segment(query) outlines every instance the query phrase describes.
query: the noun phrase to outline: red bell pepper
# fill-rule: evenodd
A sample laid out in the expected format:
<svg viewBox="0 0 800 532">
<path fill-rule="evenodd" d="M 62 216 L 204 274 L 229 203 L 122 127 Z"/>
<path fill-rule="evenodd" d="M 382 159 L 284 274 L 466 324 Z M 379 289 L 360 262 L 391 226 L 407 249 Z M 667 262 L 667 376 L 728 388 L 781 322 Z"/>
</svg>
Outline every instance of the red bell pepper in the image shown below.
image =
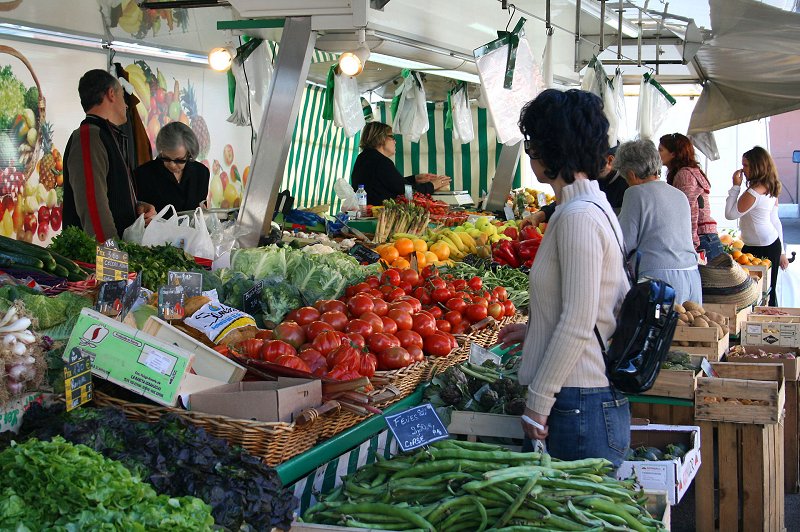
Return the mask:
<svg viewBox="0 0 800 532">
<path fill-rule="evenodd" d="M 520 241 L 535 240 L 541 240 L 542 236 L 537 229 L 530 225 L 527 225 L 521 230 L 520 235 Z"/>
<path fill-rule="evenodd" d="M 514 240 L 518 240 L 519 236 L 517 228 L 513 227 L 507 227 L 503 232 L 503 234 L 513 239 Z"/>
<path fill-rule="evenodd" d="M 501 259 L 505 261 L 510 267 L 519 268 L 520 262 L 514 251 L 514 249 L 510 241 L 506 240 L 499 241 L 494 248 L 493 257 Z"/>
<path fill-rule="evenodd" d="M 529 260 L 533 260 L 539 248 L 540 244 L 540 240 L 534 240 L 532 239 L 521 242 L 519 248 L 519 256 L 522 262 Z"/>
</svg>

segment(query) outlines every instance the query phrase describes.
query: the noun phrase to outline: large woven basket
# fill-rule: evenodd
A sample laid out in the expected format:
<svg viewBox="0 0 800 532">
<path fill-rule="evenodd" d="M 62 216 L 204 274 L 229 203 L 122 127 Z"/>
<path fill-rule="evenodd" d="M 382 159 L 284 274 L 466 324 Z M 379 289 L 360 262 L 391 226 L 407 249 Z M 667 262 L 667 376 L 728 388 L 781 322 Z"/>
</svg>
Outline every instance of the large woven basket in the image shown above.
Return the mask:
<svg viewBox="0 0 800 532">
<path fill-rule="evenodd" d="M 166 407 L 126 402 L 95 390 L 94 399 L 96 405 L 102 407 L 113 407 L 122 409 L 128 419 L 135 421 L 155 422 L 167 414 L 177 414 L 187 421 L 205 429 L 209 434 L 225 440 L 232 445 L 240 446 L 251 454 L 260 458 L 268 465 L 275 466 L 311 448 L 317 441 L 322 427 L 321 423 L 313 422 L 301 427 L 293 423 L 277 422 L 265 422 L 235 419 L 224 416 L 207 414 Z"/>
<path fill-rule="evenodd" d="M 323 416 L 315 423 L 320 424 L 320 432 L 319 439 L 320 441 L 328 439 L 340 433 L 369 418 L 374 414 L 363 415 L 347 410 L 343 409 L 338 412 Z"/>
<path fill-rule="evenodd" d="M 395 386 L 401 393 L 391 401 L 385 404 L 390 404 L 408 396 L 412 394 L 418 386 L 428 375 L 431 364 L 427 359 L 425 361 L 418 362 L 404 368 L 388 371 L 379 371 L 375 373 L 375 377 L 377 377 L 389 385 Z"/>
</svg>

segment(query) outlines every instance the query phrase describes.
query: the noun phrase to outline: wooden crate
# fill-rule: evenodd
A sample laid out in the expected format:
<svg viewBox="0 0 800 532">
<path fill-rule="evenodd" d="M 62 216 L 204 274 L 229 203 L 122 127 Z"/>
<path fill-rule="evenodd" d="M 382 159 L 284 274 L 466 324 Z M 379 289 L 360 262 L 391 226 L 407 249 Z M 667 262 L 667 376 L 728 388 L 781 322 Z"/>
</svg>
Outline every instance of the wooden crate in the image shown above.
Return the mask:
<svg viewBox="0 0 800 532">
<path fill-rule="evenodd" d="M 703 308 L 708 312 L 715 312 L 728 318 L 729 332 L 730 335 L 734 336 L 739 334 L 750 313 L 752 312 L 750 307 L 738 310 L 735 304 L 720 304 L 708 303 L 703 305 Z"/>
<path fill-rule="evenodd" d="M 670 425 L 695 425 L 694 418 L 694 406 L 679 406 L 639 402 L 630 402 L 632 417 L 647 420 L 651 423 Z"/>
<path fill-rule="evenodd" d="M 449 434 L 467 435 L 469 441 L 475 441 L 476 437 L 483 436 L 504 438 L 523 439 L 524 435 L 519 416 L 462 411 L 453 410 L 451 414 L 451 421 L 447 428 Z"/>
<path fill-rule="evenodd" d="M 774 310 L 785 312 L 789 316 L 800 316 L 800 308 L 784 307 L 770 307 L 756 306 L 753 310 L 753 314 L 759 314 L 763 311 L 776 311 Z"/>
<path fill-rule="evenodd" d="M 743 266 L 743 268 L 749 275 L 757 285 L 759 289 L 762 294 L 766 293 L 769 287 L 768 285 L 769 279 L 764 277 L 764 272 L 760 270 L 749 270 L 750 266 Z"/>
<path fill-rule="evenodd" d="M 800 356 L 800 349 L 796 348 L 773 346 L 764 345 L 766 346 L 737 346 L 732 348 L 725 356 L 724 361 L 729 362 L 759 364 L 783 364 L 784 368 L 784 377 L 786 381 L 796 381 L 800 380 L 800 362 L 797 358 L 793 359 L 771 358 L 764 357 L 758 358 L 746 358 L 740 355 L 740 353 L 749 354 L 757 354 L 762 350 L 767 353 L 793 353 Z"/>
<path fill-rule="evenodd" d="M 711 364 L 720 377 L 698 377 L 695 398 L 695 420 L 700 421 L 719 421 L 733 423 L 762 424 L 779 423 L 781 419 L 785 403 L 784 368 L 783 364 L 757 364 L 718 362 Z M 761 401 L 765 404 L 743 404 L 742 401 Z M 722 399 L 736 400 L 736 402 L 722 401 Z"/>
<path fill-rule="evenodd" d="M 696 379 L 700 371 L 700 363 L 705 357 L 701 355 L 690 355 L 692 361 L 696 368 L 694 371 L 686 370 L 660 370 L 653 387 L 643 394 L 648 395 L 686 399 L 693 399 L 696 387 Z"/>
<path fill-rule="evenodd" d="M 696 355 L 704 355 L 710 361 L 718 361 L 728 349 L 729 345 L 729 335 L 721 335 L 717 327 L 701 327 L 679 326 L 676 327 L 671 349 L 685 352 Z"/>
<path fill-rule="evenodd" d="M 701 532 L 760 531 L 784 531 L 783 425 L 779 423 L 765 424 L 748 424 L 701 421 L 700 426 L 703 439 L 701 450 L 702 465 L 695 479 L 696 501 L 696 530 Z M 715 489 L 718 495 L 719 504 L 715 504 Z"/>
<path fill-rule="evenodd" d="M 793 323 L 772 320 L 764 321 L 753 321 L 754 315 L 751 314 L 742 331 L 741 340 L 741 345 L 758 346 L 771 345 L 783 347 L 800 347 L 800 322 Z"/>
<path fill-rule="evenodd" d="M 753 313 L 748 317 L 747 321 L 752 322 L 770 322 L 779 323 L 796 324 L 800 323 L 800 316 L 796 315 L 773 315 L 757 314 Z"/>
</svg>

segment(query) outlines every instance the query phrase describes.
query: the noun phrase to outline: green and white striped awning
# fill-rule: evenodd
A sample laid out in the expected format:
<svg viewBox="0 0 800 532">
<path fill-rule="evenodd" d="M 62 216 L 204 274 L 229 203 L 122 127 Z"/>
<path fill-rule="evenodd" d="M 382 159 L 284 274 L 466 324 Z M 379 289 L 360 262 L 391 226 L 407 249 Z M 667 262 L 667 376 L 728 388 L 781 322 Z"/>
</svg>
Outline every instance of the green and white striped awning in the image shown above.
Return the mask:
<svg viewBox="0 0 800 532">
<path fill-rule="evenodd" d="M 353 165 L 358 154 L 359 135 L 347 139 L 342 130 L 322 118 L 325 89 L 312 85 L 306 85 L 284 175 L 283 186 L 296 198 L 295 205 L 307 207 L 330 203 L 332 212 L 338 212 L 339 203 L 333 188 L 335 180 L 342 178 L 349 182 Z M 467 190 L 477 201 L 488 188 L 489 181 L 493 175 L 500 151 L 494 130 L 489 124 L 488 111 L 472 104 L 473 122 L 476 127 L 475 139 L 469 144 L 454 143 L 451 130 L 444 128 L 446 110 L 443 103 L 428 103 L 429 131 L 416 143 L 405 141 L 398 134 L 395 164 L 402 175 L 411 175 L 427 172 L 450 175 L 453 179 L 452 190 Z M 391 123 L 388 102 L 380 102 L 374 114 L 381 121 Z M 513 187 L 520 187 L 521 172 L 518 166 Z"/>
</svg>

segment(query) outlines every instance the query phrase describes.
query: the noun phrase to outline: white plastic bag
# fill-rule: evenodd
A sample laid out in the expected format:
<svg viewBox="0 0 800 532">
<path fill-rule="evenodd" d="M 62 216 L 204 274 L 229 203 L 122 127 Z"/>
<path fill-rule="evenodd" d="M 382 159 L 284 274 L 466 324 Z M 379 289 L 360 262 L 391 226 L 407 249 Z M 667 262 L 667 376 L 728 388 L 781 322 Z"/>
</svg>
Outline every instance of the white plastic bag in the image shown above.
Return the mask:
<svg viewBox="0 0 800 532">
<path fill-rule="evenodd" d="M 134 223 L 123 231 L 123 240 L 137 244 L 141 244 L 146 227 L 143 213 L 138 217 Z"/>
<path fill-rule="evenodd" d="M 664 94 L 663 89 L 654 79 L 647 74 L 645 74 L 642 79 L 640 86 L 640 93 L 638 105 L 637 122 L 638 137 L 641 139 L 652 139 L 665 119 L 669 110 L 674 104 L 674 100 L 670 101 L 670 97 Z"/>
<path fill-rule="evenodd" d="M 504 88 L 508 50 L 507 44 L 478 57 L 476 63 L 489 113 L 496 131 L 497 140 L 503 144 L 515 144 L 523 140 L 518 124 L 521 111 L 524 105 L 535 98 L 543 88 L 543 80 L 541 70 L 531 51 L 527 38 L 519 38 L 511 90 Z"/>
<path fill-rule="evenodd" d="M 271 83 L 273 75 L 273 67 L 270 47 L 267 41 L 263 41 L 258 47 L 257 46 L 245 61 L 245 68 L 247 76 L 250 81 L 250 93 L 254 102 L 263 108 L 265 104 L 269 86 Z"/>
<path fill-rule="evenodd" d="M 711 161 L 715 161 L 720 159 L 719 151 L 716 143 L 715 136 L 713 131 L 708 131 L 694 134 L 689 137 L 693 145 Z"/>
<path fill-rule="evenodd" d="M 552 58 L 553 52 L 553 31 L 552 28 L 547 34 L 545 48 L 543 53 L 542 66 L 543 87 L 546 89 L 549 88 L 553 88 L 553 62 Z"/>
<path fill-rule="evenodd" d="M 231 64 L 231 72 L 233 73 L 236 83 L 233 114 L 226 120 L 238 126 L 250 126 L 250 104 L 248 92 L 248 83 L 241 63 L 235 57 Z"/>
<path fill-rule="evenodd" d="M 352 137 L 362 130 L 366 123 L 361 103 L 357 79 L 354 77 L 341 74 L 334 75 L 334 124 L 339 127 L 343 128 L 344 132 L 347 137 Z"/>
<path fill-rule="evenodd" d="M 174 206 L 167 205 L 153 217 L 145 229 L 141 241 L 141 245 L 146 246 L 153 246 L 168 243 L 172 245 L 183 249 L 187 240 L 193 236 L 193 230 L 189 225 L 188 216 L 178 216 Z M 171 211 L 173 216 L 165 219 L 165 215 Z"/>
<path fill-rule="evenodd" d="M 609 123 L 608 136 L 609 147 L 616 146 L 619 139 L 619 128 L 620 118 L 617 112 L 616 91 L 609 81 L 602 63 L 597 57 L 593 57 L 589 63 L 585 74 L 582 81 L 581 89 L 592 93 L 598 96 L 603 102 L 603 111 Z"/>
<path fill-rule="evenodd" d="M 778 306 L 794 308 L 800 307 L 800 266 L 791 263 L 786 270 L 779 269 L 777 280 L 777 298 Z M 777 264 L 772 267 L 781 268 Z"/>
<path fill-rule="evenodd" d="M 357 198 L 351 184 L 344 179 L 339 178 L 334 182 L 334 190 L 338 198 L 342 201 L 341 210 L 342 212 L 357 211 L 359 208 Z"/>
<path fill-rule="evenodd" d="M 400 96 L 397 112 L 392 124 L 393 132 L 402 135 L 406 139 L 412 142 L 418 142 L 421 136 L 428 131 L 429 127 L 426 100 L 426 94 L 419 73 L 411 72 L 405 79 L 403 84 L 399 86 L 395 94 Z"/>
<path fill-rule="evenodd" d="M 616 115 L 618 119 L 617 124 L 617 139 L 619 143 L 629 139 L 630 137 L 627 125 L 627 110 L 626 110 L 622 72 L 617 68 L 612 84 L 613 90 L 613 98 L 615 106 Z"/>
<path fill-rule="evenodd" d="M 472 142 L 474 138 L 473 119 L 471 110 L 469 105 L 468 96 L 466 85 L 465 85 L 451 95 L 451 108 L 453 124 L 453 139 L 457 142 L 464 144 Z"/>
<path fill-rule="evenodd" d="M 185 241 L 184 250 L 193 256 L 208 259 L 215 259 L 215 253 L 214 244 L 206 224 L 202 209 L 199 206 L 195 211 L 192 218 L 193 230 Z"/>
</svg>

